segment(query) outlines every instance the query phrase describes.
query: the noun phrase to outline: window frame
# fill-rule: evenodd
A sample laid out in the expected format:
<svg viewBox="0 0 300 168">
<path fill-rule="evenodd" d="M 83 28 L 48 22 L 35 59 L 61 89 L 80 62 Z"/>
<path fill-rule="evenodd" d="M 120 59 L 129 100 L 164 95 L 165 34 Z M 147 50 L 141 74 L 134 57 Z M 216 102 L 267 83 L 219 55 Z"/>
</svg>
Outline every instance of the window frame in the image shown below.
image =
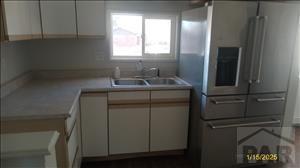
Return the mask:
<svg viewBox="0 0 300 168">
<path fill-rule="evenodd" d="M 114 11 L 110 10 L 112 11 L 108 11 L 107 16 L 108 14 L 107 20 L 108 20 L 107 24 L 107 28 L 109 37 L 110 51 L 110 60 L 122 60 L 126 61 L 135 60 L 177 60 L 177 42 L 178 36 L 177 38 L 178 26 L 178 15 L 174 14 L 159 13 L 157 14 L 150 13 L 132 12 L 118 11 Z M 140 56 L 114 56 L 113 53 L 113 45 L 112 18 L 113 14 L 118 14 L 131 15 L 142 16 L 142 37 L 141 35 L 142 43 L 142 55 Z M 145 19 L 170 19 L 171 21 L 170 48 L 170 53 L 168 54 L 153 54 L 145 53 Z"/>
</svg>

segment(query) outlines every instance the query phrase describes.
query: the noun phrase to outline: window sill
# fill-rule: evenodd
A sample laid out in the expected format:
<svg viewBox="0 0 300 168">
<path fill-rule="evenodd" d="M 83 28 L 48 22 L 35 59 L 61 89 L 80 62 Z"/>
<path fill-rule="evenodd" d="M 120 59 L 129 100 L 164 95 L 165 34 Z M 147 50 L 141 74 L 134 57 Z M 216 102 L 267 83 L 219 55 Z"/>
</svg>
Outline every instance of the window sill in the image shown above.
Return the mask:
<svg viewBox="0 0 300 168">
<path fill-rule="evenodd" d="M 110 58 L 110 61 L 115 62 L 135 62 L 141 60 L 144 62 L 177 62 L 177 59 L 172 57 L 173 58 L 147 58 L 143 57 L 139 58 L 137 57 L 131 58 L 125 57 L 127 58 L 114 57 L 116 58 Z"/>
</svg>

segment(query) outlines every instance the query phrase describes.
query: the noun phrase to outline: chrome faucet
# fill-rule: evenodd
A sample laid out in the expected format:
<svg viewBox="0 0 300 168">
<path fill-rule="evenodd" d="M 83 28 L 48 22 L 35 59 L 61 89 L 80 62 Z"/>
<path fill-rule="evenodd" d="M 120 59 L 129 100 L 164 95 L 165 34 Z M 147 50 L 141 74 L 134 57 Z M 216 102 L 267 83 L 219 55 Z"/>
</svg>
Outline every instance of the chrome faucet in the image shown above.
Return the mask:
<svg viewBox="0 0 300 168">
<path fill-rule="evenodd" d="M 140 71 L 141 76 L 135 76 L 137 77 L 144 78 L 148 78 L 159 77 L 160 76 L 160 72 L 159 68 L 155 67 L 149 68 L 144 67 L 142 62 L 140 59 L 136 64 L 137 71 Z M 147 76 L 147 74 L 148 74 L 150 73 L 150 75 Z M 151 74 L 154 73 L 156 75 Z M 151 73 L 149 72 L 153 72 Z"/>
</svg>

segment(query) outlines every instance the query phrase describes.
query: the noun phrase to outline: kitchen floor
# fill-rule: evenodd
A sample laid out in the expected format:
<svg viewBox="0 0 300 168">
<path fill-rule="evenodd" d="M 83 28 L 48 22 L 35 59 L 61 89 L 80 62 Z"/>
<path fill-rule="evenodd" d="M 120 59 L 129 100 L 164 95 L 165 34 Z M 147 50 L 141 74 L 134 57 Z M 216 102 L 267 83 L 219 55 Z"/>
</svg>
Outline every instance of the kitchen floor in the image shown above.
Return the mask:
<svg viewBox="0 0 300 168">
<path fill-rule="evenodd" d="M 82 168 L 192 168 L 191 164 L 188 159 L 187 159 L 183 156 L 161 156 L 159 157 L 146 157 L 142 158 L 128 159 L 112 161 L 92 162 L 82 164 Z"/>
<path fill-rule="evenodd" d="M 191 162 L 186 158 L 183 156 L 162 156 L 160 157 L 148 157 L 142 158 L 128 159 L 112 161 L 92 162 L 87 162 L 82 164 L 81 168 L 192 168 Z M 300 166 L 300 128 L 296 128 L 296 156 L 297 166 L 276 166 L 276 168 L 299 168 Z M 269 168 L 268 166 L 264 166 L 264 168 Z"/>
</svg>

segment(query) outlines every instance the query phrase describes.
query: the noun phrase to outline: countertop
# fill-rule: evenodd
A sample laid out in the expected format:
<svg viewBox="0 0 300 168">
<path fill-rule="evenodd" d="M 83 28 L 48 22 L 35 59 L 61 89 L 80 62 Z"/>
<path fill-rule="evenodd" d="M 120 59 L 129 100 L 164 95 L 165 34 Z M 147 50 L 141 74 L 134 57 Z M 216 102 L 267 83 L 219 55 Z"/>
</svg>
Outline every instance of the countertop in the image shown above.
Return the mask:
<svg viewBox="0 0 300 168">
<path fill-rule="evenodd" d="M 112 87 L 111 85 L 110 78 L 106 77 L 100 77 L 98 78 L 84 78 L 62 79 L 54 79 L 32 80 L 30 81 L 20 88 L 19 88 L 12 93 L 1 99 L 1 120 L 38 119 L 61 118 L 66 118 L 71 116 L 71 111 L 72 107 L 76 104 L 82 92 L 104 92 L 111 91 L 134 90 L 158 90 L 181 89 L 188 89 L 193 88 L 189 84 L 178 86 L 124 86 Z"/>
</svg>

